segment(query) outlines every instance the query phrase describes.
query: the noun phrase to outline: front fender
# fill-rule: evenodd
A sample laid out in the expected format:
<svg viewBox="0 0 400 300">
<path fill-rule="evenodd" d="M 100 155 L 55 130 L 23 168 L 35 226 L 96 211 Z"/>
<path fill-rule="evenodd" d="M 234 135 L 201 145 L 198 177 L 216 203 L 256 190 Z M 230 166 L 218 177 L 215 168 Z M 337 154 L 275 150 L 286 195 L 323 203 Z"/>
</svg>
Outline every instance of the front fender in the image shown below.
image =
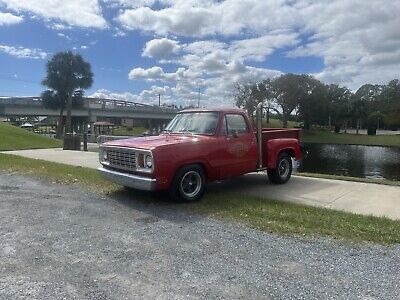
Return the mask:
<svg viewBox="0 0 400 300">
<path fill-rule="evenodd" d="M 186 147 L 174 145 L 176 146 L 163 147 L 159 149 L 155 149 L 154 161 L 155 167 L 154 172 L 154 176 L 157 180 L 157 190 L 164 190 L 169 188 L 176 173 L 182 166 L 193 164 L 199 164 L 204 167 L 208 180 L 213 180 L 216 176 L 214 168 L 211 167 L 205 147 L 201 146 L 186 145 Z"/>
</svg>

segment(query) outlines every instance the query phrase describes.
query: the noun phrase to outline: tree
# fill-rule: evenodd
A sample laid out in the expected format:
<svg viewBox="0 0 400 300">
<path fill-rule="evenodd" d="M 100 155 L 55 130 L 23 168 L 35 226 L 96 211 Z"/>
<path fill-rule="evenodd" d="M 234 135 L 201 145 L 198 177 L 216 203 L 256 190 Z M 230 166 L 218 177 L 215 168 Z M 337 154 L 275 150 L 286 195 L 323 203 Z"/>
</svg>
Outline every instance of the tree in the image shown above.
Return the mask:
<svg viewBox="0 0 400 300">
<path fill-rule="evenodd" d="M 63 132 L 63 116 L 66 105 L 66 101 L 67 97 L 59 94 L 58 92 L 51 90 L 46 90 L 41 94 L 41 98 L 43 102 L 43 107 L 54 110 L 60 110 L 56 134 L 56 138 L 62 138 Z M 83 91 L 77 90 L 73 96 L 73 107 L 79 107 L 82 105 L 83 97 Z"/>
<path fill-rule="evenodd" d="M 269 124 L 270 118 L 270 112 L 271 110 L 275 111 L 278 115 L 280 115 L 280 111 L 275 108 L 274 105 L 274 95 L 272 87 L 272 81 L 269 77 L 268 79 L 262 81 L 262 82 L 255 84 L 252 91 L 255 99 L 257 100 L 257 105 L 260 101 L 264 103 L 266 108 L 266 120 L 267 124 Z"/>
<path fill-rule="evenodd" d="M 386 113 L 386 123 L 391 129 L 396 129 L 400 127 L 400 82 L 397 78 L 389 82 L 383 89 L 382 94 L 382 104 L 380 109 Z"/>
<path fill-rule="evenodd" d="M 356 120 L 356 133 L 358 134 L 361 127 L 361 123 L 362 119 L 365 119 L 368 115 L 368 102 L 362 99 L 356 98 L 351 101 L 350 107 L 351 105 L 351 114 Z"/>
<path fill-rule="evenodd" d="M 246 109 L 250 117 L 253 118 L 254 114 L 255 111 L 258 103 L 254 93 L 255 85 L 254 83 L 250 83 L 244 84 L 237 83 L 235 86 L 235 92 L 234 97 L 236 106 Z"/>
<path fill-rule="evenodd" d="M 81 55 L 69 52 L 61 52 L 56 54 L 47 62 L 46 67 L 47 74 L 42 83 L 50 89 L 43 94 L 47 100 L 44 102 L 50 103 L 60 109 L 60 115 L 61 117 L 65 107 L 67 109 L 66 126 L 66 133 L 72 133 L 72 127 L 71 112 L 74 99 L 78 99 L 77 95 L 82 96 L 83 94 L 83 90 L 91 87 L 93 80 L 93 75 L 90 64 L 84 61 Z"/>
<path fill-rule="evenodd" d="M 310 76 L 306 76 L 302 75 L 299 79 L 299 83 L 301 87 L 301 93 L 299 96 L 299 100 L 298 111 L 300 118 L 304 123 L 303 127 L 308 131 L 313 123 L 323 123 L 324 118 L 327 112 L 327 87 L 322 83 L 318 80 Z"/>
<path fill-rule="evenodd" d="M 336 84 L 330 84 L 327 88 L 327 98 L 329 113 L 329 123 L 335 125 L 335 132 L 339 132 L 342 123 L 347 123 L 349 117 L 350 109 L 350 101 L 353 95 L 351 91 L 347 88 L 343 86 L 340 86 Z"/>
<path fill-rule="evenodd" d="M 299 91 L 297 82 L 298 80 L 298 75 L 292 74 L 286 74 L 274 79 L 271 84 L 271 91 L 275 100 L 281 111 L 281 118 L 283 123 L 283 127 L 287 128 L 287 123 L 291 113 L 295 110 L 299 103 L 299 97 L 300 91 Z"/>
<path fill-rule="evenodd" d="M 325 96 L 325 86 L 316 79 L 309 75 L 303 74 L 286 74 L 272 80 L 271 85 L 271 92 L 276 103 L 278 104 L 283 125 L 283 127 L 287 128 L 287 123 L 290 117 L 295 110 L 298 110 L 298 112 L 305 123 L 306 128 L 309 128 L 314 118 L 316 103 L 318 106 Z"/>
</svg>

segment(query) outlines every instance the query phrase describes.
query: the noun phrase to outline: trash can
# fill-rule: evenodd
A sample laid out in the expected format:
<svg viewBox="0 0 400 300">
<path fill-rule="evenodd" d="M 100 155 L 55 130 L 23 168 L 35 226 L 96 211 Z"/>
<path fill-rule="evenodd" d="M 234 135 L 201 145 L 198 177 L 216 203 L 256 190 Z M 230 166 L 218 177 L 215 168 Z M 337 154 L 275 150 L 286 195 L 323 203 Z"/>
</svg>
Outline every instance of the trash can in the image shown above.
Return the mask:
<svg viewBox="0 0 400 300">
<path fill-rule="evenodd" d="M 376 135 L 376 128 L 372 126 L 369 126 L 367 129 L 367 135 Z"/>
<path fill-rule="evenodd" d="M 64 136 L 63 146 L 63 150 L 75 150 L 79 151 L 81 147 L 81 139 L 79 134 L 73 133 L 66 133 Z"/>
</svg>

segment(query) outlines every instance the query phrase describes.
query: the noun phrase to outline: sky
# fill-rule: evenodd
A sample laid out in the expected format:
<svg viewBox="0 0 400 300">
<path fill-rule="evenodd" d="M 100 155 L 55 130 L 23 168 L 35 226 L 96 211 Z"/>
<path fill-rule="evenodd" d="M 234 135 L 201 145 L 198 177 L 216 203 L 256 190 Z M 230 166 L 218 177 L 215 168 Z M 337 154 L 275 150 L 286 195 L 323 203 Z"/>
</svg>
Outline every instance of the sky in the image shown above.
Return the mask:
<svg viewBox="0 0 400 300">
<path fill-rule="evenodd" d="M 162 104 L 195 105 L 199 96 L 202 106 L 233 105 L 234 84 L 255 82 L 287 73 L 309 73 L 325 83 L 337 83 L 355 90 L 365 83 L 382 84 L 400 76 L 400 0 L 318 0 L 87 0 L 0 0 L 0 96 L 38 96 L 46 88 L 40 84 L 45 76 L 45 64 L 56 52 L 69 50 L 79 53 L 91 64 L 94 75 L 94 84 L 85 94 L 89 96 L 113 98 L 150 104 L 158 103 L 158 95 L 161 94 Z"/>
</svg>

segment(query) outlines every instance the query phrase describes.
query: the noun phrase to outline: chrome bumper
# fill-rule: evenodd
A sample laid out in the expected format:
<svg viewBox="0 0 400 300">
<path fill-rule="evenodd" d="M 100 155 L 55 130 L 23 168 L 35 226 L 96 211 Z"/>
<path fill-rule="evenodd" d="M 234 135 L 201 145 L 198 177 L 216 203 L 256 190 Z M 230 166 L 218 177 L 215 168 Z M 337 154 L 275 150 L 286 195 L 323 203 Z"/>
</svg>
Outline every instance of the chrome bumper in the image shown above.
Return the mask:
<svg viewBox="0 0 400 300">
<path fill-rule="evenodd" d="M 104 168 L 105 167 L 99 167 L 97 170 L 101 173 L 103 177 L 118 184 L 136 189 L 148 191 L 152 191 L 156 189 L 156 179 L 153 179 L 136 175 L 120 172 Z"/>
</svg>

